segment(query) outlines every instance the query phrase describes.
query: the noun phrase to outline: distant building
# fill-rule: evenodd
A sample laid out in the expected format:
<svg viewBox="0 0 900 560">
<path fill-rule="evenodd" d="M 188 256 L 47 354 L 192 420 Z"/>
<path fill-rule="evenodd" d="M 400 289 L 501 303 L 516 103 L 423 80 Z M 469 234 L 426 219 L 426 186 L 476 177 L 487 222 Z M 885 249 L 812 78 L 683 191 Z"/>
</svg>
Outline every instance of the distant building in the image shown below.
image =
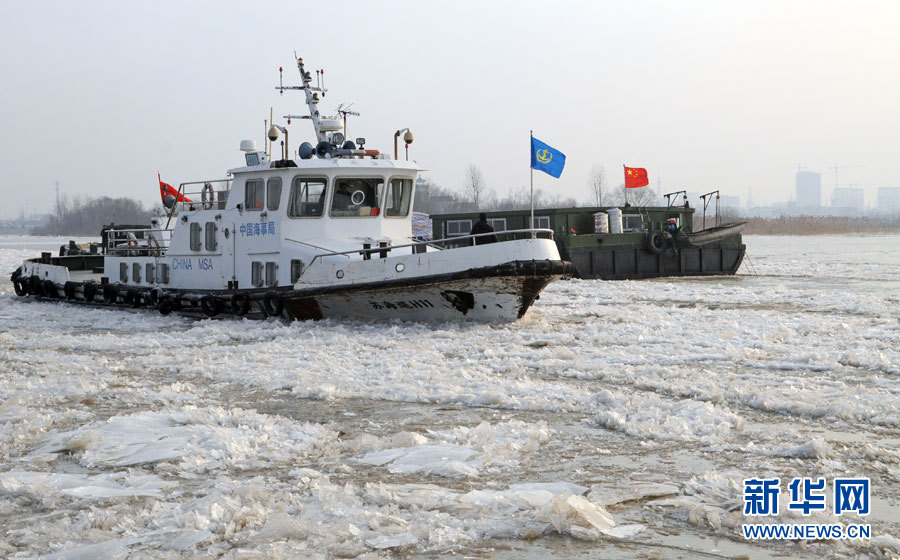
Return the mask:
<svg viewBox="0 0 900 560">
<path fill-rule="evenodd" d="M 802 207 L 821 207 L 821 174 L 817 172 L 798 170 L 796 174 L 795 184 L 796 188 L 796 198 L 797 206 Z"/>
<path fill-rule="evenodd" d="M 879 187 L 877 191 L 877 207 L 880 212 L 895 212 L 900 211 L 900 187 Z"/>
<path fill-rule="evenodd" d="M 864 209 L 864 189 L 851 187 L 836 187 L 833 191 L 831 203 L 832 207 L 848 208 L 858 210 Z"/>
</svg>

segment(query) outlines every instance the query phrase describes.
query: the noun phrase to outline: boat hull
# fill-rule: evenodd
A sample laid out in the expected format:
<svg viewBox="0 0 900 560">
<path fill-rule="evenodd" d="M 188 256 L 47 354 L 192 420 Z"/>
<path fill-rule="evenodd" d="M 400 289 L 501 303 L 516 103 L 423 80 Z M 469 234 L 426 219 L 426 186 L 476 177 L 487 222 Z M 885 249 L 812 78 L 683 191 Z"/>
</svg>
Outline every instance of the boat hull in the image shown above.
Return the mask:
<svg viewBox="0 0 900 560">
<path fill-rule="evenodd" d="M 656 252 L 646 243 L 646 234 L 616 234 L 579 236 L 559 242 L 559 248 L 563 258 L 572 262 L 576 269 L 576 276 L 585 279 L 626 280 L 678 276 L 701 276 L 734 275 L 740 266 L 745 255 L 746 247 L 742 242 L 741 235 L 737 233 L 715 240 L 708 241 L 699 246 L 681 242 L 676 238 L 674 247 L 670 245 L 660 252 Z M 598 243 L 598 239 L 603 239 L 604 243 Z"/>
<path fill-rule="evenodd" d="M 475 321 L 512 321 L 522 317 L 547 284 L 563 275 L 572 274 L 571 264 L 560 260 L 538 261 L 513 261 L 495 266 L 476 268 L 453 273 L 394 282 L 383 282 L 290 291 L 283 296 L 285 315 L 291 319 L 300 320 L 331 318 L 392 319 L 424 321 L 469 319 Z"/>
<path fill-rule="evenodd" d="M 61 284 L 48 279 L 35 283 L 31 279 L 39 277 L 12 275 L 19 295 L 51 300 L 62 299 L 71 303 L 135 309 L 156 309 L 165 314 L 174 312 L 190 316 L 236 316 L 252 318 L 278 317 L 289 320 L 351 319 L 428 321 L 463 320 L 490 322 L 513 321 L 523 316 L 545 287 L 554 280 L 574 272 L 572 264 L 561 260 L 515 261 L 428 276 L 329 286 L 267 290 L 208 291 L 194 290 L 189 293 L 160 292 L 147 288 L 134 288 L 124 285 L 66 281 Z M 47 272 L 52 268 L 58 276 L 67 272 L 63 266 L 42 265 Z M 235 303 L 236 294 L 245 300 L 241 306 Z"/>
</svg>

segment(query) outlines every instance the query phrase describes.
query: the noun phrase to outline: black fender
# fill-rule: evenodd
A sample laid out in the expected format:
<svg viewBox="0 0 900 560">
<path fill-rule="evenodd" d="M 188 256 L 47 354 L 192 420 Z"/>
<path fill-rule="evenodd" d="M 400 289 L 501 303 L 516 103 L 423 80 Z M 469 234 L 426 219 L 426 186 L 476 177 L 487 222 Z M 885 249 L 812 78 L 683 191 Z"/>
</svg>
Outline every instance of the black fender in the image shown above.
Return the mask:
<svg viewBox="0 0 900 560">
<path fill-rule="evenodd" d="M 219 314 L 222 309 L 222 302 L 215 295 L 205 295 L 200 301 L 201 309 L 206 316 L 213 317 Z"/>
<path fill-rule="evenodd" d="M 42 283 L 38 275 L 33 275 L 29 277 L 29 292 L 34 295 L 41 297 L 43 294 Z"/>
<path fill-rule="evenodd" d="M 250 309 L 250 298 L 248 294 L 244 293 L 234 293 L 231 298 L 231 311 L 235 314 L 241 316 L 246 315 Z"/>
<path fill-rule="evenodd" d="M 84 301 L 89 303 L 93 301 L 96 295 L 97 289 L 95 283 L 91 282 L 85 282 L 83 285 L 83 293 Z"/>
<path fill-rule="evenodd" d="M 51 279 L 47 279 L 42 282 L 42 291 L 44 296 L 48 298 L 58 298 L 58 293 L 56 285 Z"/>
<path fill-rule="evenodd" d="M 64 285 L 63 289 L 65 298 L 69 300 L 75 300 L 75 291 L 78 284 L 77 282 L 67 281 Z"/>
<path fill-rule="evenodd" d="M 274 291 L 268 291 L 263 298 L 263 308 L 265 315 L 273 317 L 280 317 L 284 309 L 284 301 L 280 294 Z"/>
<path fill-rule="evenodd" d="M 114 304 L 118 302 L 118 295 L 119 291 L 117 287 L 111 284 L 107 284 L 103 286 L 103 291 L 104 301 L 110 304 Z"/>
<path fill-rule="evenodd" d="M 651 252 L 658 255 L 664 252 L 667 246 L 668 239 L 665 233 L 661 231 L 653 231 L 648 233 L 646 240 L 647 249 Z"/>
</svg>

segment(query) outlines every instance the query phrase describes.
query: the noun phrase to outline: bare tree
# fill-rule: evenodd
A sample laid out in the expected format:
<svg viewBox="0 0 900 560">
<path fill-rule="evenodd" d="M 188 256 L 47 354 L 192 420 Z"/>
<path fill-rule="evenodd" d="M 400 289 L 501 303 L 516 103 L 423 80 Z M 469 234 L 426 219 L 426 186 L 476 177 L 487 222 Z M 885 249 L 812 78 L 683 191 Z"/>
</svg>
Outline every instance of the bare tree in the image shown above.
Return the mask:
<svg viewBox="0 0 900 560">
<path fill-rule="evenodd" d="M 649 186 L 627 189 L 622 182 L 618 187 L 611 189 L 605 198 L 607 206 L 621 206 L 627 203 L 632 206 L 659 206 L 664 203 L 662 198 Z"/>
<path fill-rule="evenodd" d="M 589 176 L 588 183 L 591 195 L 590 202 L 593 206 L 603 206 L 603 192 L 606 188 L 605 168 L 601 165 L 594 165 L 589 172 Z"/>
<path fill-rule="evenodd" d="M 464 190 L 467 196 L 474 204 L 476 208 L 480 208 L 479 203 L 486 188 L 486 185 L 480 170 L 476 165 L 470 164 L 466 171 L 466 178 L 464 186 Z"/>
</svg>

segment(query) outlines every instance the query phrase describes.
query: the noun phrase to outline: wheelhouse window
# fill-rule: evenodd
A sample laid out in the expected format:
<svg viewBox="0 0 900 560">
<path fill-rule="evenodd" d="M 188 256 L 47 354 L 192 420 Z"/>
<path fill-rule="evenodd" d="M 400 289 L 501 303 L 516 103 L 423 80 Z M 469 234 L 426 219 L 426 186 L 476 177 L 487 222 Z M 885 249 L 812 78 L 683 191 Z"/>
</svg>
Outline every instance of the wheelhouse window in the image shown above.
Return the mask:
<svg viewBox="0 0 900 560">
<path fill-rule="evenodd" d="M 336 178 L 330 216 L 335 217 L 347 217 L 376 216 L 380 213 L 379 202 L 381 198 L 384 182 L 384 178 Z"/>
<path fill-rule="evenodd" d="M 506 218 L 489 218 L 488 221 L 491 226 L 495 232 L 499 232 L 506 231 L 507 227 L 506 226 Z"/>
<path fill-rule="evenodd" d="M 266 195 L 267 199 L 267 209 L 270 211 L 278 210 L 280 203 L 282 188 L 282 181 L 281 177 L 270 177 L 267 182 L 267 191 Z"/>
<path fill-rule="evenodd" d="M 446 225 L 447 227 L 447 237 L 451 237 L 467 235 L 471 232 L 472 226 L 472 220 L 448 220 Z"/>
<path fill-rule="evenodd" d="M 245 186 L 245 197 L 244 206 L 245 210 L 262 210 L 264 203 L 264 184 L 262 179 L 254 179 L 250 180 L 247 180 Z"/>
<path fill-rule="evenodd" d="M 412 191 L 412 179 L 396 178 L 392 178 L 389 184 L 385 206 L 385 215 L 389 217 L 404 217 L 408 216 Z"/>
<path fill-rule="evenodd" d="M 324 209 L 326 188 L 326 178 L 299 177 L 294 178 L 292 182 L 288 213 L 288 217 L 298 218 L 321 217 Z"/>
<path fill-rule="evenodd" d="M 533 227 L 537 229 L 550 229 L 550 220 L 549 216 L 535 216 L 534 218 Z"/>
</svg>

